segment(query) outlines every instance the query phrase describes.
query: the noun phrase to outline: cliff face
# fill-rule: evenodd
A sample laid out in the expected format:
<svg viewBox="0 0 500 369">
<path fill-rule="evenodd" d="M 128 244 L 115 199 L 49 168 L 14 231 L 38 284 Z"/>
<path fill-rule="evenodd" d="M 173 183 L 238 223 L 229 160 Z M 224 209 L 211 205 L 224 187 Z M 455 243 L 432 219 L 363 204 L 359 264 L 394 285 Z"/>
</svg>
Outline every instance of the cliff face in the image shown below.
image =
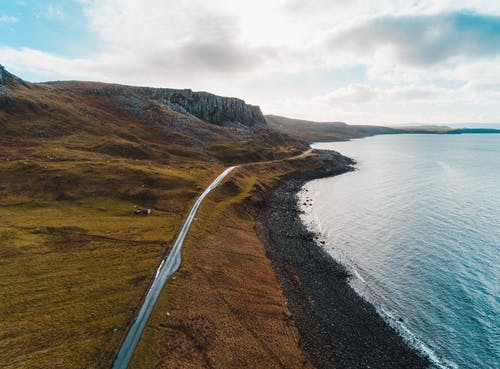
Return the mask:
<svg viewBox="0 0 500 369">
<path fill-rule="evenodd" d="M 21 79 L 10 73 L 1 65 L 0 66 L 0 89 L 2 89 L 6 90 L 6 86 L 14 86 L 18 84 L 29 88 L 29 86 L 26 82 Z"/>
<path fill-rule="evenodd" d="M 202 120 L 216 125 L 255 130 L 267 128 L 267 122 L 259 107 L 247 104 L 241 99 L 229 97 L 224 97 L 205 92 L 194 92 L 189 89 L 178 89 L 137 87 L 114 85 L 90 88 L 86 91 L 94 95 L 112 97 L 121 102 L 126 101 L 130 109 L 136 111 L 142 111 L 149 106 L 154 105 L 180 113 L 190 115 Z M 11 95 L 19 87 L 32 88 L 30 84 L 7 71 L 0 64 L 0 94 Z"/>
<path fill-rule="evenodd" d="M 3 85 L 5 80 L 7 79 L 9 73 L 8 72 L 7 73 L 5 69 L 1 64 L 0 66 L 0 85 Z"/>
<path fill-rule="evenodd" d="M 9 78 L 9 73 L 5 71 L 4 67 L 1 64 L 0 66 L 0 94 L 10 94 L 10 90 L 5 86 L 3 85 L 7 83 L 8 76 Z"/>
<path fill-rule="evenodd" d="M 91 91 L 93 94 L 110 96 L 121 95 L 129 95 L 136 94 L 151 100 L 156 104 L 165 106 L 172 110 L 182 113 L 187 113 L 205 121 L 218 125 L 223 125 L 242 126 L 253 129 L 260 129 L 268 127 L 266 121 L 259 107 L 247 104 L 241 99 L 217 96 L 206 92 L 194 92 L 188 89 L 176 89 L 114 86 L 110 87 L 98 88 Z"/>
</svg>

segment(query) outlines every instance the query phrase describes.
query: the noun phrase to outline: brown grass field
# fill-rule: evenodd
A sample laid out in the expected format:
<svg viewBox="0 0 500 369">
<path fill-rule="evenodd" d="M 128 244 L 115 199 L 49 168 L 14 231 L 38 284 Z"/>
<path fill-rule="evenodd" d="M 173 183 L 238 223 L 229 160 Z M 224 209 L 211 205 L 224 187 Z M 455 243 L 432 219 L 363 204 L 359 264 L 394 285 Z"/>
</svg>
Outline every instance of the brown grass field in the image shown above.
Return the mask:
<svg viewBox="0 0 500 369">
<path fill-rule="evenodd" d="M 301 143 L 266 130 L 238 137 L 232 131 L 168 111 L 154 111 L 138 116 L 121 107 L 111 98 L 88 95 L 86 88 L 102 84 L 70 83 L 13 86 L 14 95 L 0 96 L 0 369 L 30 368 L 109 368 L 121 342 L 161 260 L 168 251 L 189 209 L 197 196 L 227 164 L 270 160 L 295 155 L 306 147 Z M 235 172 L 218 191 L 210 195 L 200 212 L 187 240 L 182 268 L 165 290 L 132 366 L 149 368 L 169 357 L 168 364 L 174 367 L 252 367 L 256 365 L 298 367 L 307 362 L 297 343 L 297 335 L 269 261 L 253 230 L 256 200 L 266 188 L 295 166 L 284 161 L 258 167 L 248 166 Z M 135 207 L 153 207 L 152 216 L 134 216 Z"/>
<path fill-rule="evenodd" d="M 309 169 L 320 164 L 307 158 L 253 165 L 237 169 L 203 204 L 185 242 L 182 267 L 165 289 L 150 321 L 130 367 L 135 369 L 142 368 L 305 368 L 311 367 L 299 344 L 298 335 L 291 315 L 271 264 L 254 229 L 257 212 L 267 190 L 283 178 L 294 172 Z"/>
</svg>

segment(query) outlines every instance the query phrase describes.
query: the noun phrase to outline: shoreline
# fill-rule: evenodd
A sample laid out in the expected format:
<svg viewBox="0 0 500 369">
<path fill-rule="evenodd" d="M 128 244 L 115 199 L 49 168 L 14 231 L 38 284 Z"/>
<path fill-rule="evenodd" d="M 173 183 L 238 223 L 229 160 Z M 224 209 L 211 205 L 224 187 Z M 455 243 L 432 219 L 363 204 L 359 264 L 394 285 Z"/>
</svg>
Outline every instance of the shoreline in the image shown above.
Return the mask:
<svg viewBox="0 0 500 369">
<path fill-rule="evenodd" d="M 300 345 L 316 368 L 429 368 L 430 362 L 407 344 L 404 340 L 378 313 L 374 307 L 354 291 L 348 282 L 350 275 L 344 266 L 338 262 L 317 243 L 317 235 L 307 229 L 300 218 L 300 211 L 297 201 L 297 194 L 305 183 L 314 179 L 341 174 L 353 170 L 352 166 L 347 166 L 333 172 L 324 170 L 299 174 L 282 182 L 269 193 L 257 219 L 256 230 L 264 246 L 288 301 L 287 303 L 299 333 Z"/>
</svg>

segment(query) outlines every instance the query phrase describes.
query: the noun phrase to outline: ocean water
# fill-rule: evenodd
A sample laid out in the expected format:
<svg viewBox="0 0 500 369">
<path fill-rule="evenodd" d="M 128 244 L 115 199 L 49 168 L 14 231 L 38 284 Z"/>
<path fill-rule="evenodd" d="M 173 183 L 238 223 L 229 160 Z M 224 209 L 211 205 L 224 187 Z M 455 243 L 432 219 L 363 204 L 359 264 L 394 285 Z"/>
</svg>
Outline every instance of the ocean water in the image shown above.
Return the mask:
<svg viewBox="0 0 500 369">
<path fill-rule="evenodd" d="M 303 220 L 326 241 L 325 248 L 338 260 L 346 265 L 353 275 L 351 283 L 358 293 L 374 304 L 381 315 L 408 341 L 431 359 L 436 368 L 500 368 L 500 311 L 499 307 L 500 271 L 500 135 L 386 135 L 339 143 L 318 143 L 312 147 L 335 150 L 358 161 L 357 171 L 339 176 L 315 180 L 306 184 L 299 196 L 300 205 L 310 198 L 312 206 L 302 206 L 304 210 Z"/>
</svg>

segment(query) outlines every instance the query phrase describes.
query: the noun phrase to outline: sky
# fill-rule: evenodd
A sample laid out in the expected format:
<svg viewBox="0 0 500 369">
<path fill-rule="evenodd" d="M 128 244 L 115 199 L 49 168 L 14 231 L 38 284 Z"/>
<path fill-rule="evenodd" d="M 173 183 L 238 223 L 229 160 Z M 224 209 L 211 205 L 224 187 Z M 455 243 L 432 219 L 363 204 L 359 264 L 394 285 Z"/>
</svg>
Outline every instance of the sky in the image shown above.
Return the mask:
<svg viewBox="0 0 500 369">
<path fill-rule="evenodd" d="M 157 87 L 188 88 L 241 98 L 252 104 L 260 105 L 264 113 L 320 121 L 342 121 L 355 124 L 401 125 L 406 124 L 500 123 L 500 1 L 496 0 L 256 0 L 250 1 L 228 0 L 0 0 L 0 63 L 8 70 L 29 81 L 38 82 L 50 80 L 88 80 Z"/>
</svg>

